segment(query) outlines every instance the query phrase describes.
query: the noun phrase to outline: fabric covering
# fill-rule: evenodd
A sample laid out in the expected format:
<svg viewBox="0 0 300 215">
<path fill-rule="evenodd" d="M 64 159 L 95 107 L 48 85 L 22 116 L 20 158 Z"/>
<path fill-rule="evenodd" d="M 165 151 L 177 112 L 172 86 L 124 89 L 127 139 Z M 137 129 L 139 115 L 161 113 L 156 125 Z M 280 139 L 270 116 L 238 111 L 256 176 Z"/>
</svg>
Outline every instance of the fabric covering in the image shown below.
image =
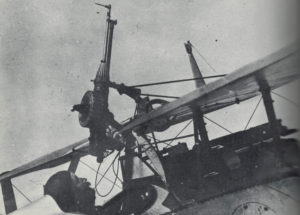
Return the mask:
<svg viewBox="0 0 300 215">
<path fill-rule="evenodd" d="M 72 213 L 65 213 L 62 211 L 60 209 L 53 198 L 47 194 L 40 199 L 22 208 L 11 213 L 9 214 L 12 215 L 30 215 L 34 214 L 53 215 L 57 215 L 70 214 L 74 214 Z"/>
</svg>

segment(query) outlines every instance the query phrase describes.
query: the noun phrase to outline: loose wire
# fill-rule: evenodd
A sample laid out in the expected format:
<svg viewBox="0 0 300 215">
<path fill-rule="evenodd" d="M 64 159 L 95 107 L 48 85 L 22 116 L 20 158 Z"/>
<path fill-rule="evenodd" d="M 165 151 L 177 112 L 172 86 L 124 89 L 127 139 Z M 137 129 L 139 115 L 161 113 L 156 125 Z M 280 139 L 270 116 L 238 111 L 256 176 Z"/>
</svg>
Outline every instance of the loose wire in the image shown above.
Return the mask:
<svg viewBox="0 0 300 215">
<path fill-rule="evenodd" d="M 104 195 L 99 192 L 97 188 L 98 186 L 101 182 L 107 173 L 110 168 L 111 168 L 115 161 L 118 156 L 119 158 L 120 152 L 121 151 L 119 151 L 111 163 L 102 176 L 98 182 L 98 177 L 97 177 L 100 170 L 101 164 L 103 163 L 100 163 L 98 167 L 97 172 L 95 179 L 95 188 L 94 188 L 98 196 L 103 197 L 105 197 L 110 194 L 111 190 L 112 191 L 116 184 L 117 176 L 115 179 L 111 188 L 108 193 L 104 194 Z"/>
<path fill-rule="evenodd" d="M 120 182 L 123 184 L 123 182 L 119 177 L 119 170 L 117 166 L 117 173 L 115 170 L 115 165 L 113 164 L 112 168 L 113 166 L 113 172 L 119 181 Z M 120 159 L 116 159 L 117 163 L 118 161 L 118 166 L 120 161 L 118 160 Z"/>
<path fill-rule="evenodd" d="M 80 162 L 96 173 L 99 175 L 102 176 L 102 174 L 98 172 L 98 174 L 97 171 L 98 170 L 96 170 L 89 165 L 84 162 L 80 160 Z M 107 177 L 104 177 L 105 179 L 112 183 L 113 183 L 113 181 Z M 120 187 L 117 183 L 116 186 L 117 186 L 121 189 L 122 189 L 121 186 Z"/>
<path fill-rule="evenodd" d="M 118 153 L 113 160 L 104 173 L 100 179 L 95 185 L 96 188 L 98 185 L 103 179 L 107 173 L 108 171 L 111 167 L 115 160 L 118 156 L 120 153 L 119 151 Z M 100 163 L 97 170 L 97 173 L 100 171 L 101 163 Z M 96 176 L 96 180 L 97 178 L 98 173 Z"/>
<path fill-rule="evenodd" d="M 105 194 L 101 194 L 97 191 L 97 194 L 101 197 L 107 197 L 112 191 L 116 184 L 116 182 L 118 178 L 118 176 L 116 175 L 114 182 L 109 191 Z M 117 173 L 118 175 L 119 169 L 119 163 L 118 161 L 117 168 Z M 113 163 L 115 162 L 114 160 Z M 95 189 L 97 190 L 97 188 Z M 100 184 L 100 181 L 99 182 Z"/>
</svg>

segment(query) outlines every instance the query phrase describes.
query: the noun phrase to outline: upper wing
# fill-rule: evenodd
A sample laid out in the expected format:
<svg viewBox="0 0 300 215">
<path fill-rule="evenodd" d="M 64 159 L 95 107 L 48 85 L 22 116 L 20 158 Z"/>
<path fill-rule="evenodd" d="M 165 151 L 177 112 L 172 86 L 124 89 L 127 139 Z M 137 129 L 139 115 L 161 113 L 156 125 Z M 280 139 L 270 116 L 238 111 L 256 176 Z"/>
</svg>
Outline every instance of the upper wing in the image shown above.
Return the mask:
<svg viewBox="0 0 300 215">
<path fill-rule="evenodd" d="M 290 46 L 280 50 L 253 63 L 249 64 L 226 76 L 225 77 L 201 87 L 182 97 L 174 101 L 160 107 L 138 118 L 133 120 L 121 129 L 120 132 L 142 128 L 144 132 L 152 131 L 154 126 L 163 123 L 175 124 L 190 119 L 192 116 L 191 106 L 195 106 L 200 107 L 203 113 L 208 113 L 251 98 L 259 94 L 259 87 L 257 81 L 258 74 L 265 79 L 271 89 L 275 89 L 300 77 L 300 58 L 299 49 L 295 46 Z"/>
<path fill-rule="evenodd" d="M 258 73 L 262 73 L 272 90 L 294 80 L 300 76 L 299 67 L 300 69 L 300 59 L 299 50 L 293 46 L 289 46 L 254 63 L 247 65 L 223 78 L 199 88 L 184 96 L 159 108 L 132 121 L 123 127 L 120 132 L 128 131 L 142 127 L 150 127 L 158 121 L 163 118 L 168 120 L 170 124 L 175 124 L 191 118 L 192 112 L 190 107 L 195 105 L 201 108 L 203 113 L 208 113 L 247 99 L 251 98 L 259 94 L 259 87 L 256 80 Z M 45 168 L 53 167 L 71 160 L 74 155 L 79 156 L 83 156 L 87 154 L 87 146 L 82 145 L 89 142 L 85 139 L 48 154 L 10 171 L 0 175 L 0 181 L 34 171 Z M 81 150 L 73 152 L 73 148 L 81 146 Z"/>
<path fill-rule="evenodd" d="M 38 158 L 28 163 L 14 169 L 8 172 L 6 172 L 0 175 L 0 182 L 8 178 L 12 178 L 15 177 L 35 171 L 46 168 L 48 168 L 60 165 L 69 161 L 75 156 L 77 156 L 81 157 L 87 155 L 88 152 L 87 147 L 85 144 L 88 143 L 88 139 L 84 139 L 82 140 L 55 151 L 44 156 Z M 78 148 L 76 150 L 76 147 L 80 147 Z"/>
</svg>

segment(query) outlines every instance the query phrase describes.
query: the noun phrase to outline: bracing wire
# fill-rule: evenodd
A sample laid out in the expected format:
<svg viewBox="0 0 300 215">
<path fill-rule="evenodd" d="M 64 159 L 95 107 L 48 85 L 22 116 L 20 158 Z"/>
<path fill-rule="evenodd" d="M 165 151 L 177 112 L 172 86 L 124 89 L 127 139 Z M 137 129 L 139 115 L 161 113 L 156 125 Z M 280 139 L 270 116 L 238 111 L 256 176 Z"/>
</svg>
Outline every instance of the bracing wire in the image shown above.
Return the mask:
<svg viewBox="0 0 300 215">
<path fill-rule="evenodd" d="M 223 126 L 216 122 L 212 120 L 205 116 L 203 116 L 203 117 L 213 123 L 221 128 L 231 134 L 232 134 L 232 132 Z"/>
<path fill-rule="evenodd" d="M 183 79 L 167 81 L 158 82 L 142 84 L 136 85 L 132 85 L 128 87 L 142 87 L 158 85 L 167 84 L 182 82 L 197 80 L 202 79 L 200 80 L 204 79 L 215 78 L 222 77 L 226 76 L 226 74 L 222 74 L 222 75 L 204 76 L 206 77 L 195 78 Z"/>
<path fill-rule="evenodd" d="M 190 125 L 193 120 L 190 120 L 180 131 L 175 137 L 176 138 Z M 170 146 L 175 139 L 172 140 L 168 143 L 165 144 L 168 146 Z"/>
<path fill-rule="evenodd" d="M 30 202 L 32 202 L 19 188 L 15 185 L 13 183 L 12 185 L 24 198 Z"/>
<path fill-rule="evenodd" d="M 300 108 L 300 105 L 288 98 L 273 91 L 272 92 L 272 93 L 285 100 L 299 108 Z"/>
<path fill-rule="evenodd" d="M 248 121 L 247 122 L 246 126 L 245 126 L 244 130 L 246 130 L 254 115 L 262 99 L 262 95 L 259 100 L 254 109 L 254 110 L 251 115 Z"/>
<path fill-rule="evenodd" d="M 178 139 L 182 139 L 194 136 L 194 134 L 187 134 L 189 135 L 179 136 L 181 137 L 167 139 L 158 141 L 157 143 L 159 144 L 163 143 L 161 144 L 166 144 L 167 141 L 178 140 Z"/>
<path fill-rule="evenodd" d="M 205 62 L 213 71 L 214 73 L 218 74 L 218 73 L 210 64 L 204 57 L 196 47 L 192 44 L 191 43 L 192 46 L 196 51 L 199 55 Z"/>
<path fill-rule="evenodd" d="M 163 142 L 159 139 L 155 138 L 157 142 L 158 145 L 158 143 L 162 143 L 166 145 L 168 144 L 164 142 Z M 149 135 L 145 135 L 150 139 L 154 139 L 153 140 L 155 139 L 151 136 Z M 143 153 L 147 151 L 149 149 L 151 149 L 149 147 L 147 148 L 143 151 L 142 150 Z M 151 142 L 150 143 L 150 144 L 153 148 L 153 143 Z"/>
</svg>

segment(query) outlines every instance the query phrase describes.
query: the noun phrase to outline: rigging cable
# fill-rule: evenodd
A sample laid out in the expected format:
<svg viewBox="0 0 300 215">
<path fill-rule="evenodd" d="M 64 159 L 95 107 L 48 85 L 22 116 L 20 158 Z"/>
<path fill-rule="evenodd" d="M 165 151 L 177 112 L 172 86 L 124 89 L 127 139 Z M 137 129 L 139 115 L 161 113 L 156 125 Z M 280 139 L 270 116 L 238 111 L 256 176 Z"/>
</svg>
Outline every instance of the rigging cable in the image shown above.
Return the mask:
<svg viewBox="0 0 300 215">
<path fill-rule="evenodd" d="M 189 134 L 187 135 L 186 135 L 174 138 L 167 139 L 158 141 L 157 143 L 160 144 L 161 143 L 166 144 L 167 141 L 178 140 L 178 139 L 182 139 L 194 136 L 194 134 Z"/>
<path fill-rule="evenodd" d="M 182 128 L 184 129 L 180 129 L 182 130 L 174 137 L 176 138 L 190 125 L 193 120 L 191 120 Z M 168 146 L 172 145 L 171 144 L 175 139 L 172 140 L 168 143 L 165 144 Z"/>
<path fill-rule="evenodd" d="M 158 144 L 159 143 L 163 143 L 162 140 L 161 140 L 157 138 L 155 138 Z M 149 135 L 146 135 L 146 137 L 150 138 L 148 139 L 152 139 L 154 138 Z M 151 141 L 150 143 L 152 144 Z M 165 142 L 164 144 L 166 144 Z"/>
<path fill-rule="evenodd" d="M 168 81 L 158 82 L 143 84 L 128 86 L 131 87 L 143 87 L 157 85 L 168 84 L 182 82 L 204 79 L 214 78 L 223 77 L 227 75 L 225 74 L 221 74 L 223 75 L 217 75 L 201 77 L 197 78 L 181 79 L 174 80 Z"/>
<path fill-rule="evenodd" d="M 192 43 L 191 44 L 192 46 L 196 51 L 199 55 L 205 62 L 213 71 L 214 73 L 218 74 L 218 73 L 209 63 L 204 57 Z"/>
<path fill-rule="evenodd" d="M 255 113 L 262 99 L 262 96 L 261 96 L 258 102 L 255 107 L 255 108 L 250 117 L 244 129 L 245 130 L 246 130 Z"/>
<path fill-rule="evenodd" d="M 219 124 L 216 122 L 210 119 L 205 116 L 203 116 L 204 118 L 217 125 L 218 126 L 231 134 L 234 133 L 232 132 Z"/>
<path fill-rule="evenodd" d="M 32 202 L 20 189 L 13 184 L 12 185 L 23 197 L 31 203 Z"/>
<path fill-rule="evenodd" d="M 297 107 L 300 108 L 300 105 L 288 98 L 277 93 L 273 91 L 272 92 L 272 93 L 283 99 L 284 99 Z"/>
<path fill-rule="evenodd" d="M 163 144 L 167 145 L 167 143 L 163 142 L 159 139 L 155 138 L 157 143 L 157 144 L 160 143 L 165 143 Z M 150 142 L 149 142 L 152 146 L 153 144 L 151 141 L 152 139 L 154 139 L 152 136 L 148 135 L 145 136 L 148 137 L 150 140 L 151 138 Z M 153 141 L 154 141 L 155 140 L 153 140 Z M 147 151 L 147 150 L 146 149 L 146 151 Z"/>
</svg>

